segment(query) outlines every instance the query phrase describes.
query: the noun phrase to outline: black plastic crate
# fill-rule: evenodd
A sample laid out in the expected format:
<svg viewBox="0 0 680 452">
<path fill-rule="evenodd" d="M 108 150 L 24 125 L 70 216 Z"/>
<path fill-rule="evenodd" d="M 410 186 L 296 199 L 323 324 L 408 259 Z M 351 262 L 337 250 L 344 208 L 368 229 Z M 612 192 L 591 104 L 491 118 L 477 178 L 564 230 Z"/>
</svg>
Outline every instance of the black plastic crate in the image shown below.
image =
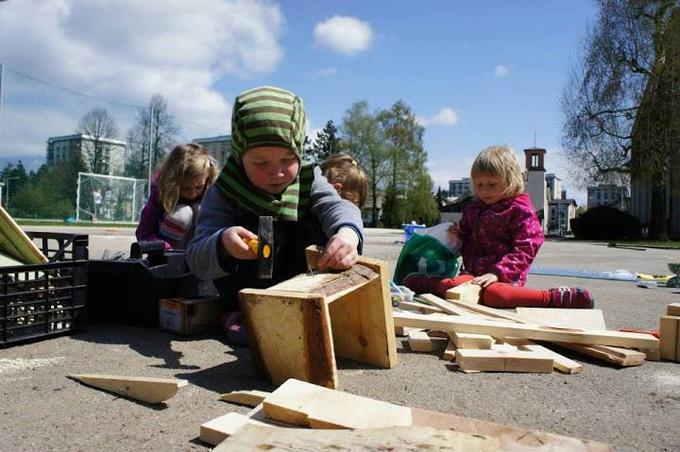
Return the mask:
<svg viewBox="0 0 680 452">
<path fill-rule="evenodd" d="M 49 261 L 48 263 L 7 267 L 0 267 L 0 346 L 61 334 L 74 330 L 80 326 L 83 319 L 86 299 L 88 251 L 88 235 L 41 232 L 27 232 Z"/>
</svg>

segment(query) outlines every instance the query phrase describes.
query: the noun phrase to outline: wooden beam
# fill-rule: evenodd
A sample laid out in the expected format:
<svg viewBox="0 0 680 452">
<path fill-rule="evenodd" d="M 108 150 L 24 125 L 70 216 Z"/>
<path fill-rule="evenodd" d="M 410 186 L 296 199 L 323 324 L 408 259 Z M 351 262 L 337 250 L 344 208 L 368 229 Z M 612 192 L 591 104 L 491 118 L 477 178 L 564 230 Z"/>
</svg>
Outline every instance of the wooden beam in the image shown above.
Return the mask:
<svg viewBox="0 0 680 452">
<path fill-rule="evenodd" d="M 516 311 L 519 317 L 530 323 L 560 327 L 599 330 L 607 330 L 602 311 L 598 309 L 572 309 L 550 308 L 531 308 L 517 307 Z"/>
<path fill-rule="evenodd" d="M 680 303 L 672 303 L 668 305 L 667 306 L 667 310 L 666 314 L 670 316 L 679 316 L 680 318 Z"/>
<path fill-rule="evenodd" d="M 424 315 L 409 313 L 394 313 L 395 324 L 402 326 L 420 327 L 434 329 L 441 329 L 462 332 L 487 334 L 497 337 L 517 337 L 529 339 L 587 344 L 594 344 L 611 345 L 634 348 L 638 347 L 642 348 L 659 349 L 659 340 L 648 334 L 607 331 L 580 330 L 560 329 L 528 324 L 520 324 L 508 322 L 495 322 L 483 319 L 478 320 L 460 316 L 447 316 L 439 314 Z"/>
<path fill-rule="evenodd" d="M 485 350 L 463 349 L 457 349 L 456 354 L 456 361 L 460 370 L 468 372 L 492 371 L 511 372 L 538 373 L 551 373 L 553 368 L 553 360 L 544 354 L 527 351 Z"/>
<path fill-rule="evenodd" d="M 425 314 L 430 313 L 439 313 L 444 312 L 440 308 L 422 303 L 418 302 L 401 301 L 399 304 L 399 308 L 409 310 L 417 310 Z"/>
<path fill-rule="evenodd" d="M 452 340 L 450 340 L 447 345 L 442 355 L 442 359 L 449 361 L 451 361 L 455 360 L 456 348 Z"/>
<path fill-rule="evenodd" d="M 549 357 L 553 359 L 553 365 L 555 369 L 568 374 L 573 374 L 583 372 L 583 365 L 579 363 L 553 351 L 548 348 L 533 342 L 527 339 L 522 339 L 505 337 L 503 339 L 505 342 L 518 347 L 519 350 L 529 351 Z"/>
<path fill-rule="evenodd" d="M 254 407 L 260 404 L 267 396 L 272 394 L 270 392 L 255 390 L 240 390 L 238 391 L 234 391 L 222 394 L 220 400 L 240 405 Z"/>
<path fill-rule="evenodd" d="M 263 401 L 263 407 L 264 413 L 268 418 L 287 423 L 306 427 L 330 429 L 357 428 L 376 428 L 411 425 L 411 412 L 410 408 L 330 389 L 293 379 L 289 379 Z"/>
<path fill-rule="evenodd" d="M 186 386 L 188 382 L 185 380 L 170 378 L 138 377 L 98 374 L 72 374 L 67 377 L 89 386 L 129 398 L 152 404 L 157 404 L 169 399 L 176 394 L 180 387 Z"/>
<path fill-rule="evenodd" d="M 671 361 L 677 361 L 678 336 L 679 334 L 680 317 L 664 315 L 660 319 L 660 335 L 661 345 L 660 349 L 661 359 Z"/>
<path fill-rule="evenodd" d="M 433 341 L 428 335 L 425 331 L 419 330 L 421 331 L 410 331 L 408 334 L 408 343 L 411 351 L 416 352 L 430 352 L 434 350 L 434 346 Z"/>
<path fill-rule="evenodd" d="M 426 302 L 431 305 L 437 308 L 442 312 L 455 315 L 459 315 L 463 316 L 467 315 L 471 315 L 470 311 L 466 309 L 457 306 L 446 300 L 440 298 L 432 294 L 420 294 L 418 297 Z"/>
<path fill-rule="evenodd" d="M 446 299 L 454 300 L 472 304 L 478 304 L 480 300 L 480 294 L 482 287 L 479 285 L 468 282 L 452 288 L 446 291 Z"/>
</svg>

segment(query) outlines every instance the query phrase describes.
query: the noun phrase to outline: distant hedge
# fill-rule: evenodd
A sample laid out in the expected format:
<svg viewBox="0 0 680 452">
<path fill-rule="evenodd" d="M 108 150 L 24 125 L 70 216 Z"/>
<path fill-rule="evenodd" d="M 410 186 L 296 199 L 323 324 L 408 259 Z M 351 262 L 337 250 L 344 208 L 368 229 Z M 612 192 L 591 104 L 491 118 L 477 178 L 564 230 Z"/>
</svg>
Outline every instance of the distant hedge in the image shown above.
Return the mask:
<svg viewBox="0 0 680 452">
<path fill-rule="evenodd" d="M 641 237 L 641 226 L 639 221 L 634 217 L 626 213 L 614 208 L 601 206 L 589 209 L 583 214 L 576 218 L 571 220 L 571 225 L 572 231 L 576 238 L 581 239 L 637 239 Z"/>
</svg>

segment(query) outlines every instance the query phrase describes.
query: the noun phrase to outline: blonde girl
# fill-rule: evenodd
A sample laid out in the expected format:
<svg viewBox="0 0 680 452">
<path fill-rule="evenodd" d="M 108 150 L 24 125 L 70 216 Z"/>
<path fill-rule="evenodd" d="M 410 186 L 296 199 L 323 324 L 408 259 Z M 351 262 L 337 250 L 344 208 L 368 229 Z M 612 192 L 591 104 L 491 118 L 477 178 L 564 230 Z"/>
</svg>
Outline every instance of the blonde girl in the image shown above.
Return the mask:
<svg viewBox="0 0 680 452">
<path fill-rule="evenodd" d="M 336 190 L 341 197 L 353 203 L 360 209 L 364 207 L 367 199 L 368 185 L 368 178 L 364 172 L 350 155 L 342 153 L 338 153 L 332 155 L 320 165 L 322 173 Z"/>
<path fill-rule="evenodd" d="M 137 240 L 164 240 L 166 249 L 185 249 L 193 234 L 200 204 L 207 189 L 216 179 L 220 171 L 216 161 L 203 146 L 191 143 L 178 145 L 170 152 L 152 181 L 150 196 L 142 211 L 136 233 Z"/>
</svg>

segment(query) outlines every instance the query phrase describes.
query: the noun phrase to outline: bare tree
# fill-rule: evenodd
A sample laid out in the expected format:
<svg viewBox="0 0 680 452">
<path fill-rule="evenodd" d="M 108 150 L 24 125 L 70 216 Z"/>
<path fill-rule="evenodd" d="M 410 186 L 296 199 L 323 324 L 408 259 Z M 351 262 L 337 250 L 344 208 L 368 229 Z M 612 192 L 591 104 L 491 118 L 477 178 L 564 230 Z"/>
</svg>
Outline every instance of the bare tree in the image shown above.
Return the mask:
<svg viewBox="0 0 680 452">
<path fill-rule="evenodd" d="M 146 177 L 149 167 L 154 168 L 170 148 L 177 144 L 177 136 L 180 130 L 174 115 L 170 111 L 167 101 L 161 94 L 155 93 L 151 98 L 148 107 L 138 109 L 136 123 L 128 132 L 128 140 L 129 152 L 127 174 L 137 177 Z"/>
<path fill-rule="evenodd" d="M 668 111 L 665 105 L 672 95 L 666 90 L 659 90 L 661 80 L 667 80 L 671 72 L 661 67 L 678 66 L 666 59 L 675 58 L 668 50 L 673 42 L 677 48 L 680 38 L 670 25 L 672 16 L 678 17 L 678 0 L 599 0 L 600 11 L 596 24 L 587 32 L 579 62 L 572 70 L 562 97 L 562 107 L 565 117 L 563 125 L 563 146 L 565 155 L 573 164 L 574 173 L 580 173 L 582 182 L 610 182 L 628 178 L 632 171 L 640 171 L 639 158 L 634 158 L 635 150 L 642 151 L 639 140 L 634 138 L 645 130 L 647 145 L 644 150 L 645 171 L 658 185 L 664 183 L 670 154 L 670 146 L 659 146 L 659 142 L 648 133 L 653 129 L 640 127 L 641 115 L 643 104 L 646 118 L 653 112 Z M 664 209 L 665 202 L 660 199 L 653 199 L 653 209 Z M 664 217 L 664 212 L 657 212 Z"/>
<path fill-rule="evenodd" d="M 76 132 L 81 133 L 90 137 L 92 141 L 83 140 L 84 159 L 86 164 L 92 172 L 100 174 L 108 173 L 110 156 L 106 149 L 105 139 L 116 139 L 119 132 L 115 121 L 105 108 L 99 107 L 95 107 L 84 115 L 79 122 Z"/>
</svg>

